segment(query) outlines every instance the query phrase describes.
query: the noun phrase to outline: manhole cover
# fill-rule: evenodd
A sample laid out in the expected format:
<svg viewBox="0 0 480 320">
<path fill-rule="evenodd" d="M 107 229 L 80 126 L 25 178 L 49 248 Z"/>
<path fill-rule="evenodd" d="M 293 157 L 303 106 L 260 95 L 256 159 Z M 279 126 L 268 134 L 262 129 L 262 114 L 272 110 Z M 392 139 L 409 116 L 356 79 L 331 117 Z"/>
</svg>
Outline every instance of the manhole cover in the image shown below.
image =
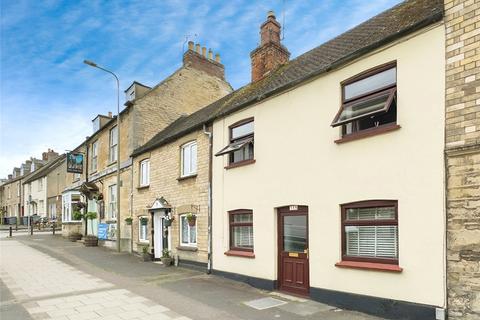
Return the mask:
<svg viewBox="0 0 480 320">
<path fill-rule="evenodd" d="M 246 305 L 253 308 L 258 310 L 262 310 L 266 309 L 283 305 L 287 303 L 287 302 L 269 297 L 265 298 L 262 298 L 245 302 L 243 303 Z"/>
</svg>

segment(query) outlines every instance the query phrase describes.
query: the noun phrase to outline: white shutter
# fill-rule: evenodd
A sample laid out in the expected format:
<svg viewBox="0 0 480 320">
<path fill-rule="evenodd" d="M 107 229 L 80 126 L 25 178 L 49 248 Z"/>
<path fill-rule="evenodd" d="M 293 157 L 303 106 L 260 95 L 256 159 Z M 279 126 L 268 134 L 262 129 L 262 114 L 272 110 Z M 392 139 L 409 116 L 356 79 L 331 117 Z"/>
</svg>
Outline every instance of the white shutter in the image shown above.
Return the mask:
<svg viewBox="0 0 480 320">
<path fill-rule="evenodd" d="M 398 226 L 345 226 L 346 238 L 346 254 L 350 256 L 384 258 L 398 258 Z"/>
</svg>

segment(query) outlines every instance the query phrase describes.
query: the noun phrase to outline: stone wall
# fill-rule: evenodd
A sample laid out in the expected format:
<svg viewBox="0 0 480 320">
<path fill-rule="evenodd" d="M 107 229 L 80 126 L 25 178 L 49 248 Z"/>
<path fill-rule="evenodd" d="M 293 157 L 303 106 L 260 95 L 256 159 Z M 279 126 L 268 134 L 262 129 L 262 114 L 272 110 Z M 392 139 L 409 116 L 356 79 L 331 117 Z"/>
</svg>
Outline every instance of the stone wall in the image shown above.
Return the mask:
<svg viewBox="0 0 480 320">
<path fill-rule="evenodd" d="M 480 319 L 480 313 L 480 2 L 472 0 L 445 0 L 446 58 L 446 129 L 447 193 L 447 271 L 448 311 L 449 319 Z"/>
<path fill-rule="evenodd" d="M 144 216 L 149 217 L 148 230 L 149 243 L 152 244 L 151 233 L 151 215 L 148 211 L 147 207 L 152 205 L 155 199 L 163 196 L 173 208 L 171 213 L 175 218 L 171 228 L 169 228 L 172 253 L 179 256 L 180 260 L 186 260 L 207 263 L 208 209 L 209 154 L 209 140 L 202 130 L 198 130 L 182 137 L 171 143 L 140 155 L 135 158 L 133 163 L 134 177 L 133 206 L 133 244 L 134 251 L 141 252 L 141 247 L 145 244 L 139 243 L 138 230 L 139 217 Z M 191 212 L 196 210 L 197 219 L 196 223 L 197 231 L 197 247 L 195 251 L 187 250 L 189 248 L 180 248 L 179 214 Z M 180 149 L 182 145 L 193 140 L 197 141 L 197 175 L 184 179 L 180 179 Z M 150 187 L 139 187 L 139 162 L 147 158 L 150 159 Z"/>
</svg>

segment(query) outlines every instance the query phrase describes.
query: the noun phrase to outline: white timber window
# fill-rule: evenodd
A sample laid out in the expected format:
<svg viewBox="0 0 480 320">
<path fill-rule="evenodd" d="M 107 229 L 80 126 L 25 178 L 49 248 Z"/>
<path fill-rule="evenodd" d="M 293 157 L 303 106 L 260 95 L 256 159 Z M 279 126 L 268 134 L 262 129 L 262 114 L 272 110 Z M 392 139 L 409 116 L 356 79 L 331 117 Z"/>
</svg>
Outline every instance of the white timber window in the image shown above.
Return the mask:
<svg viewBox="0 0 480 320">
<path fill-rule="evenodd" d="M 145 216 L 140 216 L 139 219 L 138 226 L 139 224 L 139 242 L 148 242 L 148 218 Z"/>
<path fill-rule="evenodd" d="M 186 214 L 180 216 L 181 227 L 180 230 L 180 241 L 182 246 L 197 246 L 197 240 L 196 223 L 194 226 L 190 226 L 187 219 L 187 215 Z"/>
<path fill-rule="evenodd" d="M 196 174 L 197 170 L 197 145 L 196 141 L 192 141 L 181 146 L 181 175 L 182 177 Z"/>
<path fill-rule="evenodd" d="M 117 215 L 117 185 L 112 185 L 108 187 L 109 205 L 109 217 L 112 219 L 116 219 Z"/>
<path fill-rule="evenodd" d="M 149 159 L 144 159 L 146 160 L 141 161 L 139 166 L 140 168 L 140 186 L 147 186 L 149 185 L 150 167 L 150 163 Z"/>
<path fill-rule="evenodd" d="M 110 130 L 109 150 L 110 154 L 110 162 L 114 162 L 117 161 L 117 157 L 118 139 L 118 130 L 117 125 Z"/>
<path fill-rule="evenodd" d="M 98 153 L 98 140 L 92 144 L 92 157 L 91 168 L 93 172 L 97 171 Z"/>
</svg>

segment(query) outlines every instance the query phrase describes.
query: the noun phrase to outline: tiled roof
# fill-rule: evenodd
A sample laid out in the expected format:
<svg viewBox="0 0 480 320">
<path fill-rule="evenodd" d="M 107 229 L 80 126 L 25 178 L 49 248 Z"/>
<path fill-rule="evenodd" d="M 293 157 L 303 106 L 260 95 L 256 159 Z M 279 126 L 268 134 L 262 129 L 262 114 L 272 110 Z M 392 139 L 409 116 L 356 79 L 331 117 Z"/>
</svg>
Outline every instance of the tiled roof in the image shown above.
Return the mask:
<svg viewBox="0 0 480 320">
<path fill-rule="evenodd" d="M 66 156 L 67 155 L 63 154 L 52 160 L 49 162 L 47 162 L 44 166 L 37 170 L 36 170 L 25 177 L 23 184 L 33 181 L 41 177 L 45 176 L 49 173 L 65 160 Z"/>
<path fill-rule="evenodd" d="M 409 0 L 401 3 L 391 8 L 327 42 L 303 54 L 285 64 L 268 76 L 261 80 L 247 85 L 231 93 L 223 98 L 188 116 L 182 117 L 160 132 L 144 145 L 136 149 L 132 155 L 134 156 L 170 142 L 183 135 L 200 128 L 205 124 L 255 103 L 343 65 L 384 45 L 443 19 L 443 1 L 437 0 Z"/>
</svg>

